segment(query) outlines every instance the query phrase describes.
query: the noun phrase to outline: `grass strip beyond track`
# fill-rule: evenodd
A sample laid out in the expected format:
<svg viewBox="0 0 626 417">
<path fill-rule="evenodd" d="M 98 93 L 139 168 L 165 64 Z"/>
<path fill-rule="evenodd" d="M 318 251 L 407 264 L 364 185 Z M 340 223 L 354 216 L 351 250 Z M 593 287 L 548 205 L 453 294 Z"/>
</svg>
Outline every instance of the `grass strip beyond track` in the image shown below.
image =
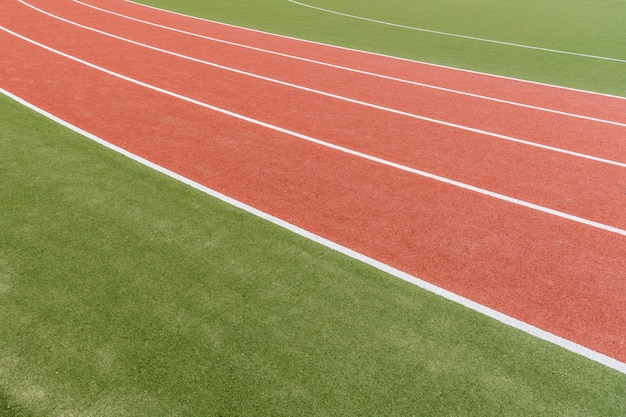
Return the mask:
<svg viewBox="0 0 626 417">
<path fill-rule="evenodd" d="M 352 15 L 318 7 L 308 4 L 292 0 L 288 0 L 289 2 L 310 8 L 350 18 L 362 20 L 374 23 L 412 30 L 444 36 L 447 36 L 476 41 L 491 43 L 513 47 L 536 50 L 547 52 L 581 57 L 609 61 L 613 61 L 622 63 L 626 63 L 626 59 L 622 59 L 586 54 L 575 52 L 558 50 L 536 46 L 526 45 L 490 39 L 481 38 L 477 37 L 432 30 L 403 25 Z"/>
</svg>

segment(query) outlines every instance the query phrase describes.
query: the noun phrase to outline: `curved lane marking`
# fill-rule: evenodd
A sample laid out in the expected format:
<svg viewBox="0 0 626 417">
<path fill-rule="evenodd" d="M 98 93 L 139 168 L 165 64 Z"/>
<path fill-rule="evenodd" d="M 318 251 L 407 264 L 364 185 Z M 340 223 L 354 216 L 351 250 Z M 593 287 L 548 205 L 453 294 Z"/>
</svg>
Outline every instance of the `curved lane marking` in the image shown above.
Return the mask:
<svg viewBox="0 0 626 417">
<path fill-rule="evenodd" d="M 433 67 L 446 69 L 489 77 L 548 87 L 558 89 L 600 96 L 622 100 L 626 100 L 626 96 L 620 96 L 612 94 L 604 93 L 545 83 L 500 75 L 481 72 L 462 68 L 454 67 L 422 61 L 383 54 L 384 53 L 371 52 L 335 45 L 328 44 L 264 31 L 235 25 L 184 14 L 177 12 L 148 5 L 132 0 L 117 0 L 151 9 L 164 13 L 171 14 L 187 18 L 231 27 L 239 29 L 292 40 L 324 46 L 332 48 L 362 53 L 368 55 L 379 56 Z M 73 0 L 75 3 L 79 0 Z"/>
<path fill-rule="evenodd" d="M 123 80 L 183 101 L 259 126 L 290 136 L 353 156 L 446 184 L 520 206 L 598 229 L 624 236 L 626 236 L 626 230 L 587 219 L 518 199 L 427 172 L 413 168 L 331 143 L 237 113 L 152 85 L 107 69 L 60 51 L 24 36 L 0 25 L 0 29 L 16 37 L 43 49 L 104 73 Z"/>
<path fill-rule="evenodd" d="M 320 236 L 292 224 L 223 194 L 119 147 L 72 124 L 50 113 L 7 91 L 0 87 L 1 93 L 47 118 L 95 142 L 128 158 L 215 198 L 305 238 L 351 258 L 371 266 L 381 271 L 462 306 L 537 338 L 555 345 L 626 375 L 626 363 L 598 352 L 519 320 L 428 282 Z"/>
<path fill-rule="evenodd" d="M 87 26 L 72 21 L 45 11 L 22 0 L 17 1 L 39 12 L 69 24 L 119 40 L 152 50 L 213 67 L 251 77 L 324 96 L 335 99 L 395 114 L 478 134 L 555 152 L 610 165 L 626 168 L 626 163 L 607 159 L 534 142 L 522 139 L 470 127 L 462 125 L 381 106 L 346 97 L 278 80 L 225 66 L 188 56 L 135 41 Z"/>
<path fill-rule="evenodd" d="M 235 46 L 260 52 L 324 66 L 374 77 L 456 94 L 531 109 L 602 123 L 623 127 L 626 127 L 625 123 L 568 112 L 537 106 L 522 103 L 443 87 L 404 79 L 352 68 L 274 51 L 203 35 L 159 24 L 133 17 L 89 4 L 79 0 L 72 0 L 77 4 L 130 20 L 167 30 L 211 41 Z M 585 93 L 622 99 L 622 97 L 606 95 L 599 93 L 570 89 L 562 87 L 503 77 L 487 74 L 477 73 L 477 74 L 542 85 L 554 88 L 565 89 Z M 183 16 L 228 26 L 232 25 L 211 21 L 190 16 L 182 15 Z M 330 45 L 324 45 L 333 48 L 348 49 Z M 416 61 L 410 61 L 421 64 L 437 66 Z M 465 72 L 472 72 L 455 68 L 454 70 Z M 254 30 L 233 26 L 238 28 L 258 32 Z M 403 60 L 396 57 L 381 56 Z M 310 41 L 305 41 L 298 39 L 299 41 L 315 43 Z M 284 36 L 271 34 L 280 37 Z M 138 3 L 127 1 L 134 4 Z M 442 68 L 454 69 L 448 67 Z M 150 6 L 142 5 L 150 8 Z"/>
<path fill-rule="evenodd" d="M 289 2 L 301 6 L 332 14 L 389 26 L 416 31 L 451 37 L 460 38 L 470 40 L 490 43 L 521 48 L 561 54 L 600 60 L 617 62 L 622 63 L 626 63 L 626 59 L 613 58 L 588 54 L 573 52 L 559 50 L 514 43 L 489 39 L 451 33 L 409 26 L 353 15 L 315 6 L 292 0 L 286 0 Z"/>
</svg>

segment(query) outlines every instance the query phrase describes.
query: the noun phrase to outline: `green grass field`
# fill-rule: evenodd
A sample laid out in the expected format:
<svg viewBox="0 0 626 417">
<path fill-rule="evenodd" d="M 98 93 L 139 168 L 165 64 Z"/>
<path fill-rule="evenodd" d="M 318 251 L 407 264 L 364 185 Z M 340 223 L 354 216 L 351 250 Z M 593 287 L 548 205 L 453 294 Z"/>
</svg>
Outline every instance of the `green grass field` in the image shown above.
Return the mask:
<svg viewBox="0 0 626 417">
<path fill-rule="evenodd" d="M 95 416 L 559 416 L 620 417 L 626 415 L 626 376 L 466 309 L 290 233 L 129 160 L 0 95 L 0 383 L 0 417 Z M 487 45 L 453 45 L 454 42 L 343 19 L 276 0 L 252 1 L 152 0 L 153 5 L 265 30 L 445 64 L 624 95 L 625 64 L 587 63 L 578 58 L 549 56 L 538 60 L 535 52 L 500 52 Z M 625 58 L 626 29 L 618 25 L 618 10 L 626 14 L 626 2 L 528 1 L 512 10 L 499 2 L 438 2 L 395 2 L 317 1 L 316 5 L 395 22 L 552 47 Z M 575 39 L 557 30 L 560 24 L 572 28 Z"/>
</svg>

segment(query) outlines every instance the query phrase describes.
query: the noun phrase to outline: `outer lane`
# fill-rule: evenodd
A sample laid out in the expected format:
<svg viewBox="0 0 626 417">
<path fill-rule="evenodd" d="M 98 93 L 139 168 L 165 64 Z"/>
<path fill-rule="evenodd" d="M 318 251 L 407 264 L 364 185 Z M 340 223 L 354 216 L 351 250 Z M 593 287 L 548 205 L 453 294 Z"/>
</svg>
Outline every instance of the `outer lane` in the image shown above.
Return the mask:
<svg viewBox="0 0 626 417">
<path fill-rule="evenodd" d="M 3 87 L 65 119 L 136 153 L 270 213 L 511 315 L 624 361 L 623 309 L 624 291 L 623 238 L 510 205 L 370 163 L 360 161 L 201 109 L 104 75 L 19 41 L 3 32 L 2 41 L 8 48 L 0 66 Z"/>
<path fill-rule="evenodd" d="M 583 92 L 551 86 L 477 73 L 412 61 L 302 41 L 181 15 L 160 10 L 123 0 L 85 0 L 86 3 L 95 5 L 139 18 L 184 30 L 227 39 L 249 45 L 336 64 L 410 80 L 423 82 L 474 93 L 575 113 L 626 123 L 626 98 L 609 97 L 600 94 Z"/>
<path fill-rule="evenodd" d="M 82 23 L 141 42 L 209 61 L 293 83 L 433 118 L 568 149 L 597 156 L 626 162 L 626 126 L 620 127 L 514 106 L 432 89 L 288 58 L 216 42 L 140 23 L 87 8 L 70 2 L 50 4 L 41 0 L 27 0 L 47 9 L 52 9 Z M 570 91 L 569 102 L 586 103 L 590 95 L 578 93 L 574 94 Z M 622 110 L 626 113 L 626 100 L 605 99 L 604 108 L 615 101 L 623 105 Z M 509 90 L 523 90 L 525 86 L 509 81 Z M 298 55 L 306 56 L 309 45 L 305 43 L 300 48 Z M 550 91 L 546 88 L 542 95 L 551 96 L 561 90 Z M 410 78 L 415 78 L 420 71 L 418 66 Z M 619 122 L 620 114 L 614 121 Z M 329 53 L 334 49 L 326 48 Z"/>
</svg>

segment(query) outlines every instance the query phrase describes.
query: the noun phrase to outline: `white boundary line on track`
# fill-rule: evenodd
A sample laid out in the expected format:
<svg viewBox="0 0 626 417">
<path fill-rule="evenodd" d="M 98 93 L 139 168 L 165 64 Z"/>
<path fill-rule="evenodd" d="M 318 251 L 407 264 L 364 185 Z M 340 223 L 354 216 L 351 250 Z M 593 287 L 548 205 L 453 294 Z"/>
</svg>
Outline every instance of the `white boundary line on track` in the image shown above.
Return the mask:
<svg viewBox="0 0 626 417">
<path fill-rule="evenodd" d="M 149 84 L 99 66 L 50 47 L 19 34 L 0 25 L 0 29 L 26 42 L 63 57 L 114 77 L 145 88 L 231 117 L 255 125 L 343 153 L 433 180 L 459 188 L 537 211 L 598 229 L 624 236 L 626 236 L 626 230 L 587 219 L 556 210 L 474 186 L 424 171 L 413 168 L 347 148 L 284 128 L 252 118 L 197 100 Z"/>
<path fill-rule="evenodd" d="M 328 13 L 379 24 L 405 29 L 438 35 L 465 39 L 470 40 L 496 44 L 540 51 L 574 56 L 622 63 L 626 63 L 626 59 L 614 58 L 567 51 L 565 51 L 514 43 L 489 39 L 451 33 L 415 27 L 392 23 L 339 12 L 307 4 L 292 0 L 286 0 L 289 2 L 304 7 Z"/>
<path fill-rule="evenodd" d="M 367 256 L 315 234 L 225 195 L 178 174 L 130 152 L 92 134 L 59 118 L 7 91 L 0 87 L 0 93 L 12 99 L 45 117 L 81 135 L 145 166 L 194 188 L 208 195 L 310 240 L 349 257 L 364 263 L 429 292 L 435 294 L 537 338 L 548 342 L 608 367 L 626 375 L 626 363 L 605 355 L 502 313 L 413 276 Z"/>
<path fill-rule="evenodd" d="M 167 26 L 136 18 L 99 7 L 91 5 L 79 0 L 72 0 L 77 4 L 130 20 L 171 31 L 219 43 L 231 45 L 260 52 L 292 59 L 346 71 L 421 87 L 495 102 L 541 111 L 587 120 L 614 125 L 622 127 L 626 127 L 626 123 L 624 123 L 568 112 L 501 99 L 438 86 L 375 73 L 320 61 L 255 47 L 199 34 Z M 588 93 L 578 90 L 572 90 L 584 93 Z"/>
<path fill-rule="evenodd" d="M 189 15 L 148 5 L 131 0 L 120 0 L 128 3 L 162 12 L 176 15 L 187 18 L 235 28 L 243 30 L 297 41 L 360 53 L 367 55 L 377 56 L 439 68 L 479 75 L 541 86 L 593 95 L 601 96 L 621 100 L 626 100 L 626 97 L 610 94 L 545 83 L 500 75 L 487 73 L 466 69 L 454 67 L 422 61 L 366 51 L 304 39 L 269 32 L 235 25 Z M 80 0 L 72 0 L 76 3 Z"/>
<path fill-rule="evenodd" d="M 548 145 L 483 130 L 445 121 L 377 105 L 370 103 L 290 83 L 206 61 L 142 43 L 103 31 L 72 21 L 45 11 L 22 0 L 17 1 L 41 13 L 74 26 L 148 49 L 198 63 L 277 84 L 339 100 L 399 115 L 465 131 L 538 148 L 585 159 L 616 166 L 626 169 L 626 163 L 598 157 Z M 623 123 L 618 125 L 626 127 Z"/>
</svg>

